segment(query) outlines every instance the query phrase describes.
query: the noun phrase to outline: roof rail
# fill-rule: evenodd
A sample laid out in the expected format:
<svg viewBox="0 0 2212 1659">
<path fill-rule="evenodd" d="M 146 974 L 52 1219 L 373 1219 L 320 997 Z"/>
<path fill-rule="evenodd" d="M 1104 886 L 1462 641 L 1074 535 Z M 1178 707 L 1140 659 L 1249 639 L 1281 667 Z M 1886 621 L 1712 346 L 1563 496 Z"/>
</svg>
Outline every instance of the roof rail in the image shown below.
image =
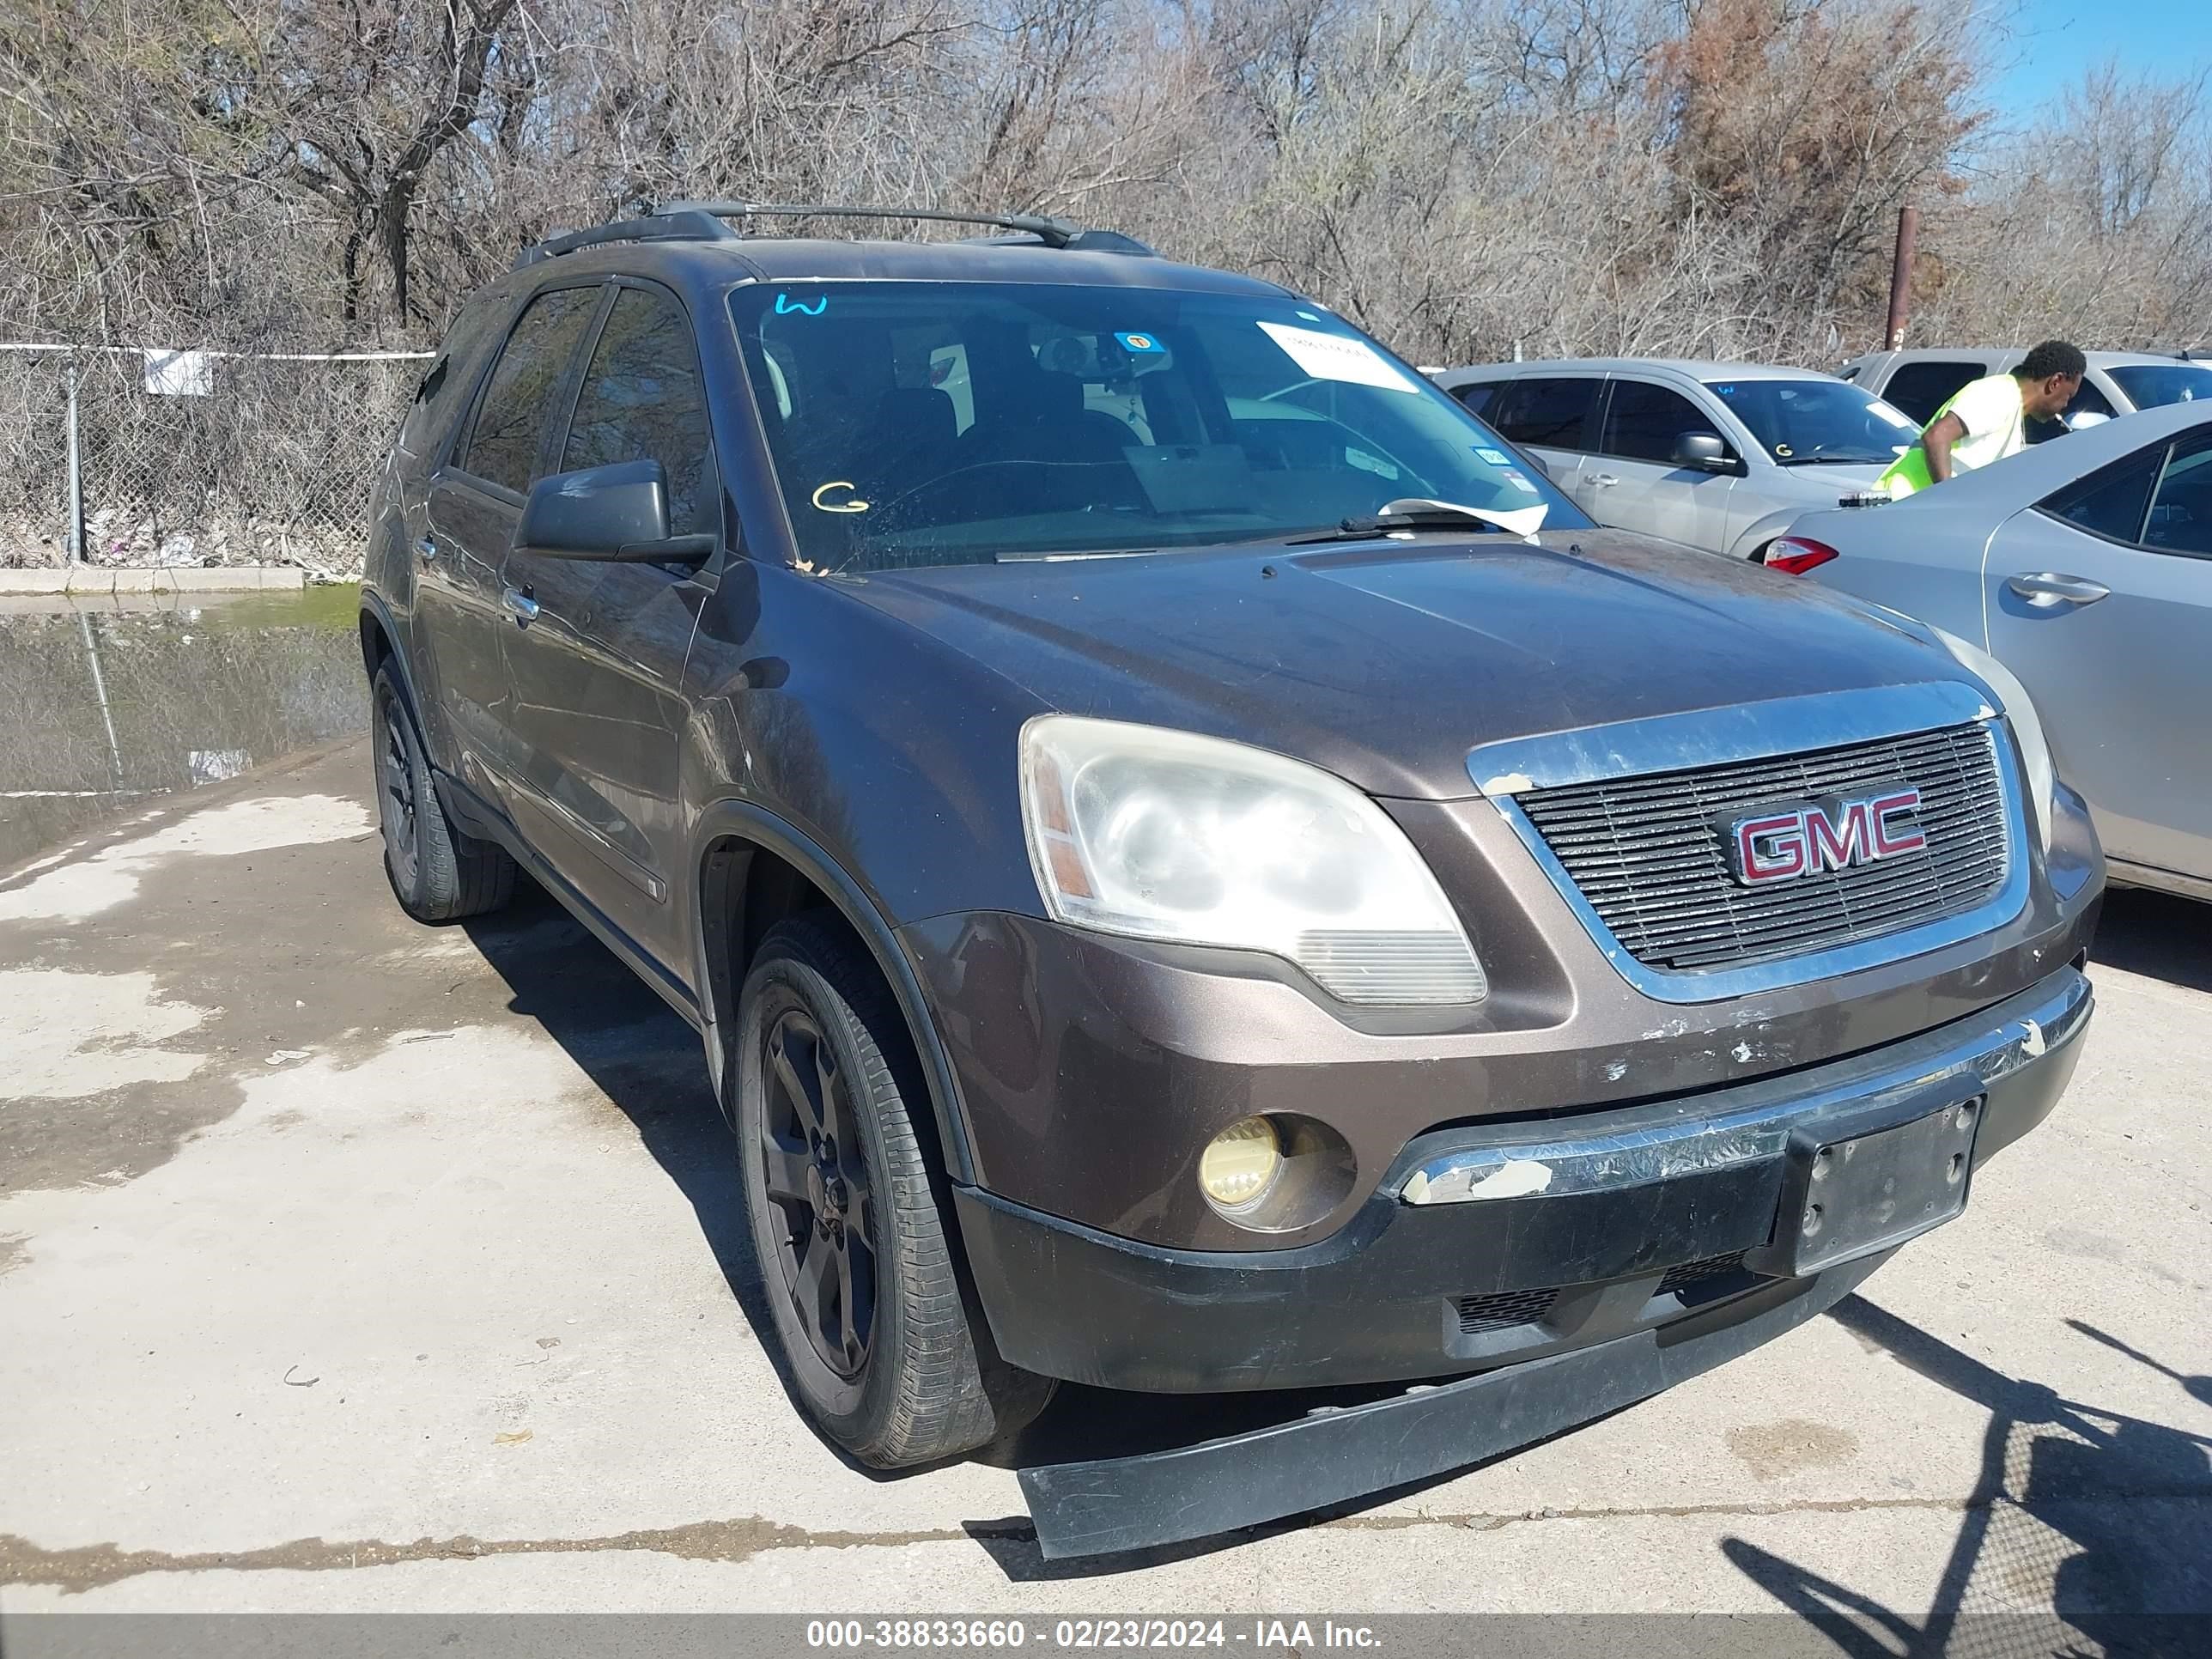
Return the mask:
<svg viewBox="0 0 2212 1659">
<path fill-rule="evenodd" d="M 661 216 L 705 215 L 716 219 L 756 217 L 836 217 L 890 220 L 914 220 L 988 226 L 1031 235 L 1046 247 L 1150 256 L 1153 251 L 1144 244 L 1115 231 L 1084 228 L 1065 220 L 1041 215 L 975 212 L 928 209 L 793 204 L 767 204 L 714 200 L 675 202 L 660 204 L 656 210 Z"/>
<path fill-rule="evenodd" d="M 714 215 L 680 205 L 640 217 L 623 220 L 553 237 L 520 251 L 514 268 L 518 269 L 582 248 L 619 241 L 698 240 L 737 240 L 737 234 Z"/>
</svg>

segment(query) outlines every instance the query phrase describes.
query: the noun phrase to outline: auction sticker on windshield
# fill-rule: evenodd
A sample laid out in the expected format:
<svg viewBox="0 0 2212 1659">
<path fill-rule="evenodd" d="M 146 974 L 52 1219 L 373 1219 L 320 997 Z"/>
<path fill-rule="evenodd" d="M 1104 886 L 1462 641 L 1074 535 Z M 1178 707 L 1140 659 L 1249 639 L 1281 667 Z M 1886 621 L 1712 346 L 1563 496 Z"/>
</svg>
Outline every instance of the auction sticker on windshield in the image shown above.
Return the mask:
<svg viewBox="0 0 2212 1659">
<path fill-rule="evenodd" d="M 1261 320 L 1257 325 L 1288 355 L 1305 374 L 1312 377 L 1414 393 L 1419 389 L 1363 340 Z"/>
</svg>

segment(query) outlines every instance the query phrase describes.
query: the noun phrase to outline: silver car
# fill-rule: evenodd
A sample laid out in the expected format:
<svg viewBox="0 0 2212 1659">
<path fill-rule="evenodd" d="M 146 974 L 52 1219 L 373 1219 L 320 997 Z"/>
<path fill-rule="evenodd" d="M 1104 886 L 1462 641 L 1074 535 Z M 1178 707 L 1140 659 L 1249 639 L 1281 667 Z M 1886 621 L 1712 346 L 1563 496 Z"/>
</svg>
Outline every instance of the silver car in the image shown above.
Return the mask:
<svg viewBox="0 0 2212 1659">
<path fill-rule="evenodd" d="M 1917 617 L 1989 652 L 2031 692 L 2058 769 L 2087 799 L 2115 880 L 2212 900 L 2212 763 L 2203 732 L 2212 702 L 2212 404 L 2188 403 L 2143 412 L 2014 456 L 1893 504 L 1820 513 L 1798 520 L 1773 557 L 1821 582 Z"/>
<path fill-rule="evenodd" d="M 2094 350 L 2085 353 L 2088 366 L 2081 387 L 2059 421 L 2030 422 L 2026 436 L 2031 443 L 2125 415 L 2182 402 L 2212 398 L 2212 364 L 2155 354 Z M 2025 348 L 1972 347 L 1885 351 L 1865 355 L 1843 366 L 1838 374 L 1894 405 L 1923 427 L 1932 419 L 1943 403 L 1969 381 L 2015 368 L 2026 356 Z"/>
<path fill-rule="evenodd" d="M 1488 424 L 1525 450 L 1597 521 L 1737 557 L 1754 558 L 1799 515 L 1868 489 L 1918 434 L 1913 422 L 1883 401 L 1835 377 L 1801 369 L 1736 363 L 1626 358 L 1553 360 L 1434 371 L 1434 378 Z"/>
</svg>

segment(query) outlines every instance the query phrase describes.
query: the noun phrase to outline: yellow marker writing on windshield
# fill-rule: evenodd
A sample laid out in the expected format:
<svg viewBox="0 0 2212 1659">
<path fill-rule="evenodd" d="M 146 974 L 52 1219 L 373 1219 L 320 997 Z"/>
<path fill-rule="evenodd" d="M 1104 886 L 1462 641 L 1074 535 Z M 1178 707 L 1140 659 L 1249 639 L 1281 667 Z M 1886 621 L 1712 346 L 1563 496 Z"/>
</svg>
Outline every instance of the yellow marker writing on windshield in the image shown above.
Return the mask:
<svg viewBox="0 0 2212 1659">
<path fill-rule="evenodd" d="M 812 505 L 818 510 L 827 513 L 852 514 L 867 512 L 870 504 L 865 500 L 855 499 L 842 502 L 825 502 L 823 498 L 827 492 L 840 489 L 850 490 L 856 487 L 851 481 L 831 481 L 818 486 L 812 494 Z"/>
</svg>

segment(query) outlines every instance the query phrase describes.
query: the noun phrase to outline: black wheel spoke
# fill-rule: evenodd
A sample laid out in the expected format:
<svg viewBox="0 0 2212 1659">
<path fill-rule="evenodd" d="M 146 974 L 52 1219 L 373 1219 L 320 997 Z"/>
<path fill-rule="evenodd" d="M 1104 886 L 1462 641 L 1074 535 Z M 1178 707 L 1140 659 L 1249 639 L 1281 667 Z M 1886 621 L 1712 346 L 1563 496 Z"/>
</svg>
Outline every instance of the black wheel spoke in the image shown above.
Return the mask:
<svg viewBox="0 0 2212 1659">
<path fill-rule="evenodd" d="M 811 1162 L 810 1152 L 803 1141 L 796 1145 L 772 1130 L 762 1137 L 764 1186 L 767 1196 L 782 1204 L 808 1202 L 807 1175 Z"/>
<path fill-rule="evenodd" d="M 810 1231 L 793 1289 L 793 1300 L 802 1322 L 825 1357 L 838 1353 L 842 1348 L 833 1304 L 840 1285 L 839 1251 L 817 1231 Z"/>
<path fill-rule="evenodd" d="M 838 1299 L 838 1320 L 837 1334 L 846 1368 L 855 1370 L 865 1352 L 864 1330 L 856 1305 L 855 1284 L 857 1275 L 851 1249 L 844 1247 L 849 1233 L 840 1237 L 836 1255 Z"/>
<path fill-rule="evenodd" d="M 830 1126 L 824 1122 L 823 1103 L 810 1090 L 789 1053 L 788 1026 L 780 1025 L 770 1038 L 769 1054 L 773 1070 L 802 1132 L 816 1136 L 830 1132 Z"/>
<path fill-rule="evenodd" d="M 855 1139 L 849 1133 L 849 1112 L 834 1055 L 829 1042 L 818 1040 L 814 1043 L 813 1063 L 814 1097 L 821 1110 L 823 1133 L 835 1138 L 841 1147 L 849 1145 Z"/>
<path fill-rule="evenodd" d="M 849 1224 L 844 1233 L 845 1250 L 842 1253 L 846 1265 L 847 1322 L 856 1340 L 852 1359 L 856 1365 L 866 1357 L 872 1330 L 876 1280 L 874 1252 L 866 1239 Z"/>
<path fill-rule="evenodd" d="M 875 1205 L 872 1188 L 866 1184 L 864 1171 L 856 1170 L 847 1176 L 847 1224 L 848 1231 L 856 1240 L 872 1240 L 875 1236 Z"/>
</svg>

